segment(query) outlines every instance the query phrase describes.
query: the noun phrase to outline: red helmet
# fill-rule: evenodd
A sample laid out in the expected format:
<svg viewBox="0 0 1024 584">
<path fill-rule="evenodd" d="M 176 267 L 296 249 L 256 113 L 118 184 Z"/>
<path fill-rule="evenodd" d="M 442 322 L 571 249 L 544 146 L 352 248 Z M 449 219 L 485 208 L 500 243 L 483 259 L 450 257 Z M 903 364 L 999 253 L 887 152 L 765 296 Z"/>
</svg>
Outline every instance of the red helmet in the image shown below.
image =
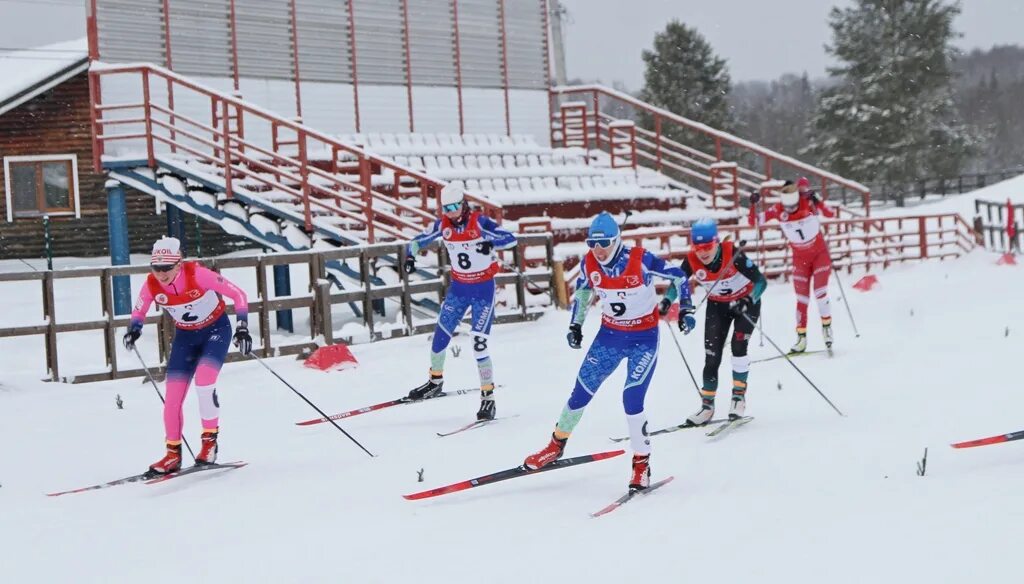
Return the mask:
<svg viewBox="0 0 1024 584">
<path fill-rule="evenodd" d="M 809 180 L 805 177 L 800 177 L 797 182 L 797 187 L 798 191 L 802 193 L 810 190 L 810 184 Z"/>
</svg>

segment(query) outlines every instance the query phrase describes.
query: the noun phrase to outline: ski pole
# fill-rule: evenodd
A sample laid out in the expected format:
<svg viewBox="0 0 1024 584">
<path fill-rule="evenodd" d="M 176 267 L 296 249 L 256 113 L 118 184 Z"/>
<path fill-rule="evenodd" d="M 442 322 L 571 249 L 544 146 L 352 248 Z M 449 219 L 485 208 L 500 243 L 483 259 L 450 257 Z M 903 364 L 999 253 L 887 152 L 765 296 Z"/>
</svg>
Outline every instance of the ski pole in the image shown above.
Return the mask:
<svg viewBox="0 0 1024 584">
<path fill-rule="evenodd" d="M 845 416 L 833 403 L 801 369 L 790 359 L 789 355 L 785 352 L 772 340 L 770 336 L 764 335 L 768 341 L 779 353 L 812 387 L 840 416 Z M 756 326 L 756 324 L 745 311 L 741 314 L 752 326 Z"/>
<path fill-rule="evenodd" d="M 855 322 L 848 300 L 842 281 L 839 275 L 839 271 L 835 269 L 833 264 L 833 270 L 843 298 L 844 303 L 857 339 L 860 335 Z"/>
<path fill-rule="evenodd" d="M 671 323 L 666 322 L 667 328 L 668 328 L 679 353 L 683 361 L 687 371 L 692 381 L 696 391 L 697 391 L 700 396 L 700 388 L 697 383 L 694 375 L 689 365 L 675 331 L 672 327 Z"/>
<path fill-rule="evenodd" d="M 253 358 L 291 390 L 302 399 L 354 443 L 371 457 L 375 456 L 360 443 L 325 413 L 308 399 L 300 392 L 263 361 L 259 356 L 254 353 L 250 353 Z"/>
<path fill-rule="evenodd" d="M 829 258 L 832 271 L 835 275 L 836 280 L 843 298 L 843 301 L 855 333 L 855 337 L 859 338 L 860 334 L 857 328 L 847 296 L 839 274 L 839 270 L 835 266 L 831 256 L 831 244 L 827 237 L 826 240 L 826 245 L 829 249 Z"/>
<path fill-rule="evenodd" d="M 760 201 L 755 206 L 755 227 L 757 231 L 758 247 L 758 261 L 762 271 L 766 271 L 766 264 L 764 260 L 764 246 L 763 233 L 760 224 Z M 763 314 L 761 318 L 758 319 L 759 341 L 759 346 L 764 347 L 763 318 Z"/>
<path fill-rule="evenodd" d="M 146 376 L 156 392 L 162 404 L 166 404 L 164 397 L 160 392 L 156 383 L 142 357 L 137 347 L 133 345 L 132 348 L 144 370 Z M 193 459 L 195 462 L 195 455 L 186 438 L 182 435 L 182 440 Z"/>
</svg>

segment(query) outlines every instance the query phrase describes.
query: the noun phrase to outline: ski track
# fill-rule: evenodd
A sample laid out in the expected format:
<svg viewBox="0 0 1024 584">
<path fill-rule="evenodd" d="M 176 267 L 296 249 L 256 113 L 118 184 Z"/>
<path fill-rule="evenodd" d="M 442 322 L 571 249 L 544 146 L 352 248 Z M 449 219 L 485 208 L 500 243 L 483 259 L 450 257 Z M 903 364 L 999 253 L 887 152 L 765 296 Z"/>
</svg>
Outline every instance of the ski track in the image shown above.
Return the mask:
<svg viewBox="0 0 1024 584">
<path fill-rule="evenodd" d="M 519 416 L 440 440 L 434 435 L 470 421 L 478 405 L 474 395 L 398 407 L 338 422 L 377 456 L 372 460 L 329 425 L 293 426 L 317 414 L 256 363 L 229 364 L 218 387 L 222 407 L 220 459 L 248 461 L 246 468 L 152 485 L 136 484 L 54 498 L 43 495 L 138 473 L 162 454 L 161 406 L 150 386 L 135 379 L 74 386 L 39 382 L 43 358 L 40 338 L 3 343 L 0 407 L 0 566 L 9 582 L 446 582 L 685 581 L 811 583 L 1012 581 L 1018 570 L 1015 546 L 1024 513 L 1019 504 L 1024 484 L 1024 448 L 1014 443 L 957 451 L 948 444 L 1024 428 L 1017 372 L 1024 322 L 1017 291 L 1024 288 L 1023 269 L 994 265 L 995 256 L 978 250 L 962 260 L 901 266 L 878 274 L 882 285 L 868 294 L 851 290 L 857 275 L 842 274 L 862 336 L 855 340 L 835 284 L 831 285 L 838 356 L 795 361 L 848 416 L 840 419 L 783 359 L 752 366 L 747 413 L 757 420 L 712 442 L 698 429 L 653 438 L 652 480 L 677 477 L 654 497 L 637 499 L 605 518 L 588 517 L 623 493 L 628 479 L 629 453 L 624 456 L 418 502 L 404 501 L 401 496 L 521 464 L 523 457 L 545 445 L 585 353 L 565 346 L 566 312 L 552 312 L 537 322 L 496 327 L 492 343 L 499 416 Z M 420 336 L 353 347 L 360 367 L 334 374 L 307 370 L 289 357 L 266 361 L 329 414 L 401 396 L 426 376 L 429 343 Z M 699 406 L 697 396 L 671 340 L 665 338 L 646 408 L 652 429 L 677 423 Z M 566 449 L 569 456 L 614 449 L 607 437 L 625 435 L 621 367 L 599 391 Z M 788 284 L 771 284 L 765 299 L 765 330 L 784 349 L 793 341 L 793 292 Z M 461 358 L 447 357 L 448 386 L 469 388 L 478 382 L 472 354 L 465 346 Z M 696 332 L 680 339 L 697 376 L 702 366 L 702 319 Z M 185 404 L 186 436 L 197 448 L 200 422 L 192 393 Z M 729 357 L 721 368 L 720 414 L 728 407 Z M 821 348 L 816 309 L 812 304 L 809 345 Z M 773 354 L 754 334 L 750 353 L 754 359 Z M 599 322 L 594 309 L 584 329 L 586 347 L 593 338 Z M 929 446 L 928 476 L 915 477 L 915 464 Z M 142 342 L 154 343 L 154 328 L 147 326 Z M 126 409 L 114 408 L 119 393 Z"/>
</svg>

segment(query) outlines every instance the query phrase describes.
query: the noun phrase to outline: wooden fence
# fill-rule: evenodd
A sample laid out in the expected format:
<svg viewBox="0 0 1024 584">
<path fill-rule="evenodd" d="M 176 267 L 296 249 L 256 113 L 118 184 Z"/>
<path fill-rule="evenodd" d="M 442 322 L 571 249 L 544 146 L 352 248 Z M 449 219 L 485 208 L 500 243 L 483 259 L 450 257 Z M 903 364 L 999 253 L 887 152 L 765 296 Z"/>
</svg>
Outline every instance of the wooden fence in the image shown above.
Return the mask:
<svg viewBox="0 0 1024 584">
<path fill-rule="evenodd" d="M 975 228 L 983 238 L 985 248 L 998 252 L 1021 251 L 1024 240 L 1024 234 L 1021 229 L 1024 225 L 1024 204 L 1010 205 L 1009 209 L 1006 201 L 999 202 L 976 200 L 975 205 L 976 212 L 975 221 Z M 1012 238 L 1009 229 L 1008 214 L 1012 208 L 1014 231 Z"/>
<path fill-rule="evenodd" d="M 246 290 L 249 297 L 250 329 L 259 336 L 253 350 L 262 357 L 306 353 L 321 345 L 356 341 L 351 337 L 336 337 L 332 307 L 357 305 L 370 341 L 422 333 L 433 329 L 433 320 L 417 323 L 413 320 L 414 296 L 437 295 L 439 305 L 449 284 L 444 252 L 438 252 L 438 274 L 430 279 L 411 279 L 401 268 L 395 271 L 401 277 L 396 284 L 373 284 L 379 261 L 384 255 L 399 259 L 398 267 L 404 264 L 405 244 L 387 243 L 324 251 L 277 254 L 256 256 L 200 259 L 204 265 L 216 271 L 239 268 L 254 269 L 256 278 L 255 290 Z M 142 376 L 145 372 L 139 367 L 128 368 L 119 362 L 117 348 L 130 319 L 128 315 L 114 316 L 112 295 L 113 277 L 146 274 L 148 265 L 134 265 L 30 272 L 0 273 L 0 298 L 4 295 L 3 286 L 13 283 L 39 282 L 42 298 L 42 320 L 37 324 L 0 327 L 0 338 L 21 337 L 41 337 L 45 353 L 45 364 L 49 380 L 77 383 Z M 516 304 L 496 308 L 495 323 L 517 322 L 536 318 L 542 312 L 532 305 L 554 302 L 557 287 L 553 281 L 561 272 L 553 268 L 553 240 L 551 234 L 518 235 L 519 246 L 502 254 L 511 255 L 510 264 L 517 269 L 496 275 L 497 286 L 512 286 Z M 102 331 L 105 367 L 94 372 L 61 377 L 58 354 L 58 336 L 81 331 Z M 76 278 L 94 279 L 100 298 L 101 318 L 64 322 L 58 320 L 63 308 L 55 304 L 54 282 Z M 299 341 L 274 345 L 270 319 L 272 311 L 308 308 L 310 316 L 309 337 Z M 271 266 L 296 264 L 307 266 L 310 285 L 307 292 L 273 299 L 269 293 L 267 271 Z M 147 316 L 145 324 L 156 325 L 159 363 L 147 363 L 155 374 L 162 374 L 169 352 L 174 327 L 168 315 L 160 313 Z M 362 287 L 336 291 L 328 279 L 328 261 L 358 261 Z M 401 311 L 403 327 L 384 331 L 376 309 L 385 298 L 394 301 Z M 549 297 L 548 301 L 528 301 L 535 292 Z M 233 350 L 228 356 L 228 362 L 245 358 Z M 527 249 L 540 247 L 540 251 L 527 254 Z"/>
</svg>

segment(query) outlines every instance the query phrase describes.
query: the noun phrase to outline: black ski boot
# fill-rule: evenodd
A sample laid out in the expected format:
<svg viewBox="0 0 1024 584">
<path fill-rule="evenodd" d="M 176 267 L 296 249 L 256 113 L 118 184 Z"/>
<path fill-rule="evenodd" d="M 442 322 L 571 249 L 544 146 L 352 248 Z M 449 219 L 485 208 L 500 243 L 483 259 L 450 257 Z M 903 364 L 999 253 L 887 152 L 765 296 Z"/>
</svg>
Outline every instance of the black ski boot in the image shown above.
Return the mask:
<svg viewBox="0 0 1024 584">
<path fill-rule="evenodd" d="M 481 393 L 481 402 L 480 407 L 477 413 L 477 421 L 487 421 L 495 419 L 496 414 L 495 399 L 494 401 L 493 391 L 486 391 Z"/>
<path fill-rule="evenodd" d="M 424 384 L 410 391 L 407 399 L 415 401 L 435 397 L 443 391 L 443 378 L 431 376 L 430 380 Z"/>
</svg>

